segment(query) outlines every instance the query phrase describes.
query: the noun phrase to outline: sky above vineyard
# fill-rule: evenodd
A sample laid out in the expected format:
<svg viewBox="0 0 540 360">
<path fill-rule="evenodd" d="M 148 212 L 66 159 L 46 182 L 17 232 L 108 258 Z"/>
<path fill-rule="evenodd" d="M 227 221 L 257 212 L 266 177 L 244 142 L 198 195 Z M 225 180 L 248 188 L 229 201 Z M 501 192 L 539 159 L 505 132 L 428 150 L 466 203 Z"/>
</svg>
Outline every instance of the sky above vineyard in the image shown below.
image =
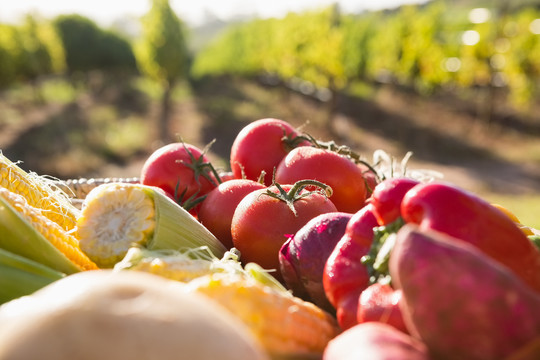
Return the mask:
<svg viewBox="0 0 540 360">
<path fill-rule="evenodd" d="M 194 1 L 176 0 L 170 0 L 171 6 L 183 20 L 190 24 L 195 25 L 199 24 L 210 18 L 215 17 L 225 20 L 238 16 L 247 15 L 253 15 L 264 17 L 282 16 L 291 11 L 299 11 L 327 6 L 336 2 L 340 4 L 341 8 L 345 12 L 359 12 L 363 10 L 376 10 L 395 7 L 405 3 L 421 3 L 427 0 L 379 0 L 375 1 L 365 0 L 247 0 L 198 0 Z M 17 22 L 25 13 L 36 13 L 46 17 L 51 17 L 61 14 L 77 13 L 88 17 L 104 25 L 110 24 L 114 21 L 123 17 L 143 15 L 149 8 L 150 0 L 135 0 L 125 1 L 103 0 L 84 1 L 62 0 L 18 0 L 14 1 L 0 0 L 0 21 L 9 22 Z"/>
</svg>

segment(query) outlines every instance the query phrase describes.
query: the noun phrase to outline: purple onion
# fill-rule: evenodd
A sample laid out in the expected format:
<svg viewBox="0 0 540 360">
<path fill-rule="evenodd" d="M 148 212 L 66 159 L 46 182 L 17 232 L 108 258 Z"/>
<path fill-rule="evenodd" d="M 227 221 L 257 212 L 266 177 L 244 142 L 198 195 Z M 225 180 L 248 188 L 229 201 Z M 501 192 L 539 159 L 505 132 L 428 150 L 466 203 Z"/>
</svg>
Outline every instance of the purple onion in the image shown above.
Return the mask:
<svg viewBox="0 0 540 360">
<path fill-rule="evenodd" d="M 279 252 L 280 269 L 286 286 L 298 297 L 311 302 L 328 311 L 334 312 L 335 310 L 326 297 L 322 281 L 324 269 L 326 261 L 345 232 L 347 224 L 352 216 L 352 214 L 341 212 L 332 212 L 319 215 L 312 219 L 284 243 Z"/>
</svg>

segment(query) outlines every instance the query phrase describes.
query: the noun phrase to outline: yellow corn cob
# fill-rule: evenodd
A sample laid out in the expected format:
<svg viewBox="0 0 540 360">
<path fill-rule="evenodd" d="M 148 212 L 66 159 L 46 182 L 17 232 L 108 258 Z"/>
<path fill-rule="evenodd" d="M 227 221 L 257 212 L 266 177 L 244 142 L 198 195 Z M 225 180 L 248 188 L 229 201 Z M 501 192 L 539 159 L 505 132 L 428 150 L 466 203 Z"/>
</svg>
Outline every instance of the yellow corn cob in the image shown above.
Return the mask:
<svg viewBox="0 0 540 360">
<path fill-rule="evenodd" d="M 499 204 L 493 203 L 491 205 L 502 211 L 505 214 L 513 221 L 515 222 L 517 226 L 521 229 L 524 234 L 528 236 L 530 235 L 534 235 L 534 234 L 533 230 L 529 227 L 525 225 L 523 225 L 517 216 L 512 212 L 505 207 Z"/>
<path fill-rule="evenodd" d="M 70 230 L 74 228 L 79 211 L 76 207 L 72 205 L 67 194 L 58 187 L 54 186 L 53 182 L 41 177 L 34 173 L 27 173 L 16 164 L 12 162 L 0 152 L 0 186 L 13 192 L 24 196 L 29 205 L 43 210 L 43 215 L 60 225 L 65 230 Z"/>
<path fill-rule="evenodd" d="M 329 341 L 338 334 L 338 327 L 335 320 L 332 316 L 313 304 L 293 296 L 289 293 L 263 284 L 251 277 L 240 274 L 217 273 L 197 278 L 186 285 L 187 291 L 197 291 L 210 297 L 228 309 L 246 324 L 267 351 L 274 357 L 290 356 L 295 359 L 301 356 L 321 354 Z"/>
<path fill-rule="evenodd" d="M 35 208 L 29 205 L 24 197 L 0 187 L 0 248 L 10 251 L 38 262 L 57 270 L 68 274 L 83 270 L 96 269 L 97 267 L 80 249 L 76 238 L 67 232 L 56 223 L 44 216 L 41 209 Z"/>
<path fill-rule="evenodd" d="M 139 245 L 153 250 L 164 249 L 180 250 L 206 246 L 217 257 L 221 257 L 226 250 L 222 243 L 191 215 L 187 211 L 177 204 L 156 188 L 140 184 L 124 183 L 106 183 L 98 186 L 90 191 L 83 202 L 81 215 L 78 219 L 76 236 L 79 240 L 81 248 L 89 257 L 101 267 L 112 267 L 124 257 L 133 245 Z"/>
</svg>

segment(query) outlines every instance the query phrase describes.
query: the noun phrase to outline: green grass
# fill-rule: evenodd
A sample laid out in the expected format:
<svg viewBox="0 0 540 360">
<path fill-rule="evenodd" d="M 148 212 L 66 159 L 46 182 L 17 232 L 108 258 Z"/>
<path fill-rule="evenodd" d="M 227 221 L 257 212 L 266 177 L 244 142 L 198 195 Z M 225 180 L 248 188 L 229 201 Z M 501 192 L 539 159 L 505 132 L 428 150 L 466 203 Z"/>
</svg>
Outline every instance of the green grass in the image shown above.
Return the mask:
<svg viewBox="0 0 540 360">
<path fill-rule="evenodd" d="M 32 104 L 37 105 L 49 103 L 55 103 L 66 104 L 74 101 L 78 95 L 83 91 L 79 89 L 75 89 L 71 83 L 65 78 L 57 77 L 59 78 L 50 78 L 42 80 L 35 87 L 29 83 L 19 83 L 12 86 L 5 92 L 5 99 L 8 104 Z"/>
<path fill-rule="evenodd" d="M 532 227 L 536 229 L 540 229 L 540 194 L 524 195 L 510 195 L 492 194 L 485 197 L 485 198 L 492 203 L 498 203 L 506 208 L 516 215 L 522 224 Z"/>
<path fill-rule="evenodd" d="M 357 80 L 358 81 L 352 81 L 347 90 L 347 93 L 353 96 L 354 96 L 365 99 L 369 99 L 373 97 L 375 92 L 373 86 L 365 82 Z"/>
<path fill-rule="evenodd" d="M 117 109 L 112 106 L 105 105 L 95 106 L 88 111 L 88 119 L 91 126 L 88 132 L 88 136 L 84 139 L 90 142 L 104 154 L 109 154 L 118 157 L 128 157 L 133 155 L 141 148 L 141 144 L 145 144 L 150 141 L 149 134 L 148 124 L 143 117 L 134 115 L 122 117 L 118 114 Z"/>
<path fill-rule="evenodd" d="M 138 77 L 133 80 L 132 86 L 143 93 L 151 99 L 158 102 L 161 98 L 163 93 L 163 88 L 160 83 L 149 78 L 145 77 Z M 183 100 L 192 96 L 191 90 L 189 86 L 186 82 L 178 82 L 175 86 L 172 92 L 171 97 L 172 101 L 179 101 Z"/>
<path fill-rule="evenodd" d="M 74 88 L 70 82 L 63 78 L 51 79 L 42 83 L 41 88 L 41 95 L 46 103 L 48 102 L 66 104 L 74 101 L 81 91 Z"/>
</svg>

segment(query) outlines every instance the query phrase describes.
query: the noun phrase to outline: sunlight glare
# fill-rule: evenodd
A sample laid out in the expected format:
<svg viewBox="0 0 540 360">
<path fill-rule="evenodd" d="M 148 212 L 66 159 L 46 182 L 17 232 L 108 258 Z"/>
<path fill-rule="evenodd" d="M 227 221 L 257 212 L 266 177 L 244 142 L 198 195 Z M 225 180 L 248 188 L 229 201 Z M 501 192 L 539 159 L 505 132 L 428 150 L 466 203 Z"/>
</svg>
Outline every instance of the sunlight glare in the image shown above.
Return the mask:
<svg viewBox="0 0 540 360">
<path fill-rule="evenodd" d="M 469 19 L 471 23 L 478 24 L 487 22 L 490 18 L 491 17 L 491 13 L 489 9 L 485 8 L 474 8 L 476 9 L 472 9 L 469 13 Z"/>
<path fill-rule="evenodd" d="M 462 42 L 464 45 L 471 46 L 476 45 L 480 40 L 480 35 L 477 31 L 473 30 L 468 30 L 463 33 L 462 38 Z"/>
</svg>

